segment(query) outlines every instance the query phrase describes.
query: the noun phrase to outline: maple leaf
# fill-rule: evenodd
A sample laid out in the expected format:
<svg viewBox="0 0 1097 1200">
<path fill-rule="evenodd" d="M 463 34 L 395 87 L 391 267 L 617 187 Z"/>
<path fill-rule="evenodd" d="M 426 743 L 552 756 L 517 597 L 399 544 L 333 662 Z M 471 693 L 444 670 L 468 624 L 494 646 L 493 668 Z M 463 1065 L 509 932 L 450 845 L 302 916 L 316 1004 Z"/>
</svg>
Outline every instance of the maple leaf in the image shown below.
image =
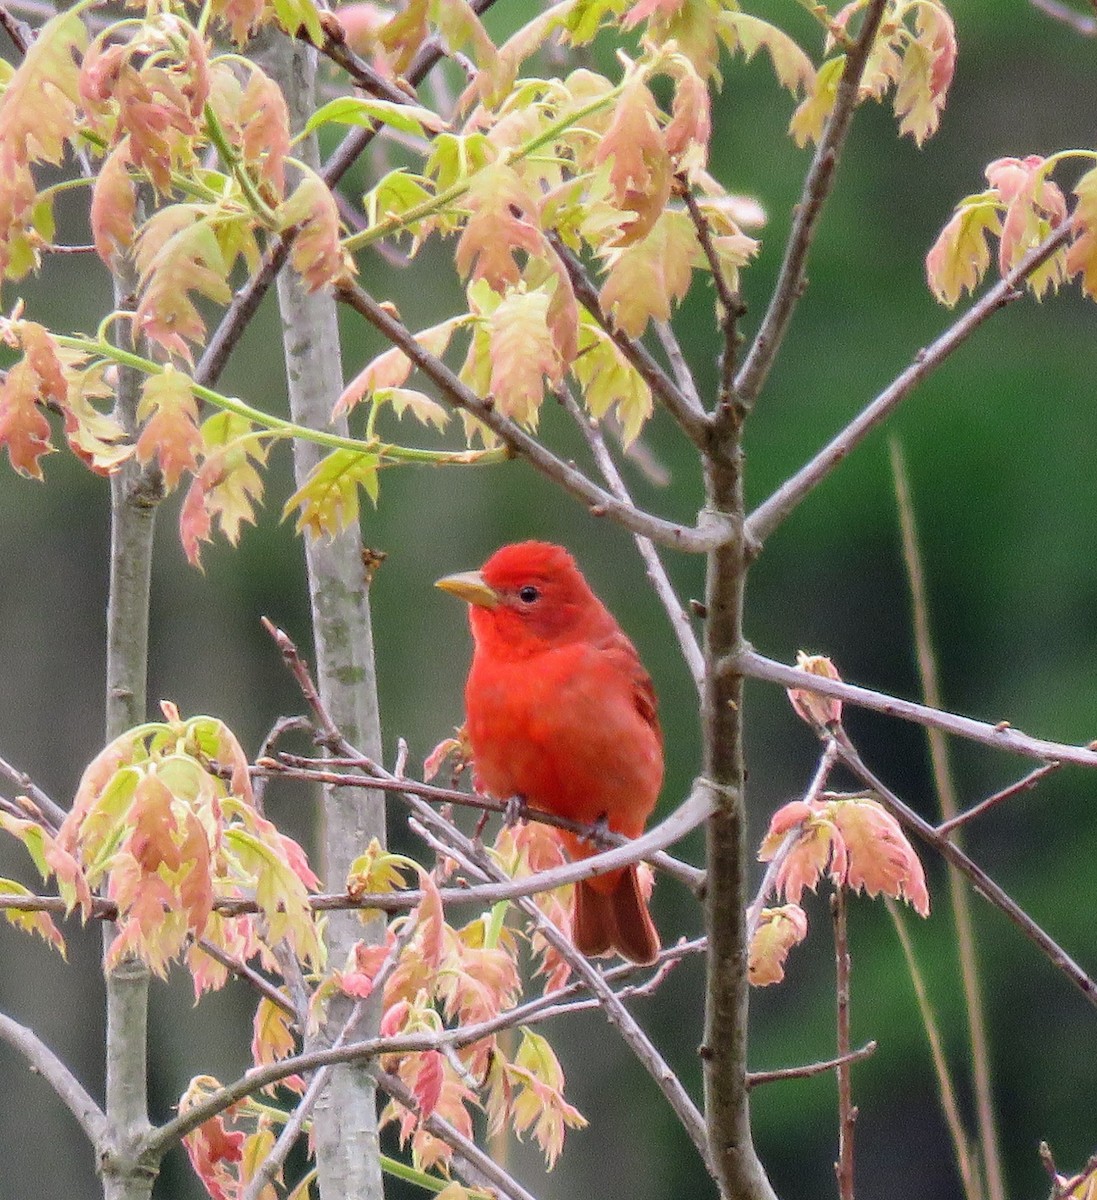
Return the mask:
<svg viewBox="0 0 1097 1200">
<path fill-rule="evenodd" d="M 257 1066 L 279 1061 L 293 1054 L 296 1048 L 296 1041 L 292 1030 L 293 1018 L 283 1007 L 264 995 L 259 1000 L 253 1020 L 253 1033 L 251 1045 L 252 1061 Z"/>
<path fill-rule="evenodd" d="M 160 210 L 145 223 L 136 243 L 136 261 L 140 277 L 141 297 L 136 310 L 135 321 L 138 329 L 169 352 L 192 361 L 187 341 L 198 342 L 204 337 L 206 327 L 189 293 L 196 291 L 221 304 L 227 304 L 233 296 L 227 280 L 229 270 L 209 216 L 203 206 L 191 204 L 175 204 Z"/>
<path fill-rule="evenodd" d="M 588 1124 L 576 1108 L 565 1101 L 563 1096 L 564 1076 L 554 1052 L 546 1039 L 524 1028 L 520 1030 L 522 1039 L 513 1062 L 502 1064 L 511 1093 L 509 1107 L 513 1130 L 518 1137 L 532 1127 L 533 1135 L 540 1146 L 550 1170 L 561 1152 L 566 1127 L 581 1128 Z"/>
<path fill-rule="evenodd" d="M 815 890 L 820 877 L 827 871 L 836 882 L 844 879 L 847 865 L 845 845 L 837 828 L 824 807 L 802 801 L 792 801 L 778 809 L 772 819 L 758 856 L 760 861 L 771 861 L 783 852 L 775 880 L 777 889 L 793 904 L 798 904 L 805 889 Z"/>
<path fill-rule="evenodd" d="M 418 870 L 417 865 L 405 856 L 386 850 L 374 837 L 365 851 L 354 859 L 349 867 L 345 885 L 349 895 L 356 897 L 371 893 L 387 893 L 407 887 L 403 871 L 408 870 Z"/>
<path fill-rule="evenodd" d="M 648 22 L 648 37 L 655 45 L 664 47 L 673 42 L 679 51 L 690 60 L 697 72 L 706 78 L 716 75 L 719 53 L 716 30 L 718 17 L 717 7 L 706 0 L 641 0 L 628 11 L 622 22 L 625 28 L 634 28 L 642 19 Z"/>
<path fill-rule="evenodd" d="M 1057 184 L 1047 178 L 1048 161 L 1040 156 L 1030 155 L 1023 159 L 1009 157 L 996 160 L 986 167 L 986 178 L 1005 206 L 999 242 L 999 271 L 1004 275 L 1067 218 L 1066 200 Z M 1028 278 L 1027 285 L 1038 299 L 1048 287 L 1056 288 L 1063 277 L 1066 256 L 1061 253 L 1054 256 Z"/>
<path fill-rule="evenodd" d="M 0 240 L 0 273 L 16 280 L 38 264 L 38 248 L 33 237 L 34 213 L 39 196 L 30 167 L 9 144 L 0 142 Z"/>
<path fill-rule="evenodd" d="M 673 169 L 665 138 L 659 124 L 658 110 L 651 92 L 641 77 L 637 76 L 624 87 L 614 107 L 612 119 L 594 153 L 594 163 L 610 162 L 609 180 L 619 207 L 635 215 L 622 228 L 617 241 L 623 245 L 643 237 L 652 227 L 663 211 L 670 197 Z"/>
<path fill-rule="evenodd" d="M 144 464 L 156 459 L 162 472 L 167 490 L 173 491 L 184 471 L 195 471 L 204 441 L 198 427 L 198 409 L 192 382 L 186 375 L 167 366 L 161 373 L 147 376 L 143 383 L 136 417 L 144 423 L 136 445 L 136 456 Z"/>
<path fill-rule="evenodd" d="M 413 370 L 413 363 L 403 350 L 394 346 L 371 360 L 346 386 L 335 405 L 332 414 L 333 421 L 348 412 L 368 396 L 375 397 L 377 392 L 390 393 L 402 388 Z M 454 331 L 469 318 L 456 316 L 415 334 L 415 341 L 428 353 L 436 357 L 444 355 Z M 436 420 L 425 408 L 420 419 Z"/>
<path fill-rule="evenodd" d="M 239 1195 L 235 1168 L 242 1158 L 245 1135 L 242 1131 L 228 1129 L 224 1115 L 218 1115 L 203 1123 L 182 1139 L 193 1169 L 212 1200 L 232 1200 Z M 193 1079 L 180 1100 L 178 1107 L 181 1114 L 189 1111 L 221 1086 L 212 1076 L 200 1076 Z M 230 1108 L 227 1113 L 232 1114 L 235 1110 Z"/>
<path fill-rule="evenodd" d="M 894 104 L 896 114 L 900 119 L 900 133 L 910 133 L 920 147 L 937 129 L 954 71 L 956 52 L 955 32 L 950 15 L 939 5 L 929 2 L 916 6 L 915 35 L 908 39 L 896 85 Z"/>
<path fill-rule="evenodd" d="M 45 327 L 30 321 L 4 321 L 0 327 L 0 337 L 8 344 L 22 349 L 23 357 L 10 369 L 0 383 L 0 446 L 6 446 L 12 466 L 20 473 L 38 479 L 42 478 L 40 458 L 53 450 L 49 424 L 41 408 L 48 405 L 65 411 L 69 394 L 68 371 L 81 360 L 81 356 L 65 355 Z"/>
<path fill-rule="evenodd" d="M 359 519 L 359 489 L 364 489 L 373 502 L 377 501 L 380 458 L 376 453 L 338 448 L 322 458 L 309 473 L 304 483 L 285 501 L 282 519 L 297 510 L 296 531 L 307 530 L 314 537 L 324 536 L 333 537 Z"/>
<path fill-rule="evenodd" d="M 356 272 L 353 264 L 340 243 L 340 220 L 337 206 L 330 189 L 315 172 L 304 168 L 303 177 L 291 196 L 280 206 L 277 213 L 278 227 L 281 232 L 296 228 L 290 260 L 310 291 L 350 278 Z"/>
<path fill-rule="evenodd" d="M 11 925 L 25 933 L 36 934 L 59 952 L 63 958 L 67 958 L 67 951 L 63 937 L 48 913 L 13 909 L 1 909 L 0 913 Z M 0 895 L 26 897 L 33 896 L 31 890 L 13 880 L 0 877 Z"/>
<path fill-rule="evenodd" d="M 751 943 L 749 953 L 748 977 L 751 985 L 759 987 L 781 982 L 784 977 L 784 965 L 791 947 L 803 941 L 807 933 L 807 916 L 798 904 L 791 903 L 779 907 L 762 909 Z"/>
<path fill-rule="evenodd" d="M 270 19 L 272 9 L 262 0 L 211 0 L 210 11 L 215 17 L 228 26 L 232 39 L 239 45 L 244 45 L 265 22 Z"/>
<path fill-rule="evenodd" d="M 1092 298 L 1097 298 L 1097 168 L 1092 168 L 1080 178 L 1073 189 L 1077 199 L 1073 215 L 1073 240 L 1068 250 L 1065 263 L 1066 272 L 1069 278 L 1080 273 L 1082 277 L 1081 285 L 1084 292 Z"/>
<path fill-rule="evenodd" d="M 96 251 L 107 266 L 111 268 L 115 254 L 129 250 L 133 244 L 136 232 L 135 227 L 136 189 L 129 173 L 131 159 L 128 139 L 123 139 L 108 155 L 101 166 L 94 183 L 90 209 L 90 220 Z"/>
<path fill-rule="evenodd" d="M 671 209 L 660 216 L 646 237 L 623 247 L 611 247 L 604 253 L 609 269 L 600 293 L 600 302 L 604 311 L 612 315 L 616 325 L 635 339 L 642 336 L 650 320 L 669 321 L 674 305 L 682 300 L 689 290 L 694 268 L 702 264 L 704 259 L 694 226 L 688 215 Z"/>
<path fill-rule="evenodd" d="M 987 240 L 988 234 L 998 235 L 1002 227 L 997 202 L 992 192 L 965 199 L 942 230 L 926 257 L 926 273 L 929 286 L 938 300 L 951 308 L 965 291 L 973 294 L 990 266 L 990 252 Z"/>
</svg>

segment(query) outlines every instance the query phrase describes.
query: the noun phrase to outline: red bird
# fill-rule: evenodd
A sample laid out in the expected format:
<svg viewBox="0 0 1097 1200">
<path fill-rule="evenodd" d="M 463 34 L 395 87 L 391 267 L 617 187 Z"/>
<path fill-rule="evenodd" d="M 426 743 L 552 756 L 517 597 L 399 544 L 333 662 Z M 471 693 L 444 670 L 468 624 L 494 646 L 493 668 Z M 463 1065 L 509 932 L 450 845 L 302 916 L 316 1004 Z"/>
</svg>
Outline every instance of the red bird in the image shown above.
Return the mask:
<svg viewBox="0 0 1097 1200">
<path fill-rule="evenodd" d="M 521 797 L 531 807 L 582 823 L 606 822 L 609 829 L 631 838 L 639 836 L 656 802 L 663 780 L 663 746 L 653 685 L 631 642 L 592 591 L 567 550 L 547 543 L 527 542 L 501 547 L 479 571 L 447 576 L 436 585 L 468 602 L 475 650 L 465 692 L 468 737 L 479 784 L 497 798 Z M 658 954 L 659 938 L 639 888 L 635 866 L 630 866 L 578 883 L 572 938 L 583 954 L 599 955 L 615 951 L 635 963 L 650 964 Z M 560 834 L 572 858 L 589 856 L 595 848 L 572 834 Z"/>
</svg>

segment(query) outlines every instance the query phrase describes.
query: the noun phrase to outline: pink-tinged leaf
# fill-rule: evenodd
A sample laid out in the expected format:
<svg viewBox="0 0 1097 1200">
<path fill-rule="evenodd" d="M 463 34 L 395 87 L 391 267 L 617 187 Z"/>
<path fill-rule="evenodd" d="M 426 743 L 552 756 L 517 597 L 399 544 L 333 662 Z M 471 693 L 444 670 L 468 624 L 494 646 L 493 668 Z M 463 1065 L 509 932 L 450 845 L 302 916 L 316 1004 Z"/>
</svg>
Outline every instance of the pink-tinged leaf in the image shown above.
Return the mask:
<svg viewBox="0 0 1097 1200">
<path fill-rule="evenodd" d="M 697 165 L 703 165 L 707 157 L 711 132 L 711 106 L 708 87 L 687 59 L 677 74 L 675 94 L 672 106 L 672 119 L 665 129 L 664 135 L 667 151 L 676 162 L 680 160 L 691 150 L 697 150 Z"/>
<path fill-rule="evenodd" d="M 251 1048 L 253 1064 L 257 1066 L 279 1061 L 293 1054 L 296 1048 L 296 1041 L 291 1027 L 295 1019 L 281 1006 L 264 996 L 259 1000 L 253 1020 L 253 1034 Z"/>
<path fill-rule="evenodd" d="M 798 716 L 814 728 L 825 729 L 840 724 L 842 716 L 842 701 L 805 688 L 788 688 L 787 693 L 791 703 Z M 797 668 L 809 674 L 835 681 L 840 681 L 840 675 L 830 658 L 820 655 L 808 655 L 801 651 L 797 655 Z"/>
<path fill-rule="evenodd" d="M 473 177 L 465 202 L 471 212 L 455 251 L 455 262 L 460 275 L 473 281 L 484 279 L 498 293 L 518 283 L 521 274 L 515 255 L 520 251 L 532 256 L 544 254 L 546 242 L 538 223 L 536 201 L 514 169 L 501 162 L 486 166 Z"/>
<path fill-rule="evenodd" d="M 294 192 L 278 209 L 279 229 L 283 232 L 296 228 L 291 254 L 292 263 L 310 291 L 353 278 L 355 271 L 353 263 L 340 244 L 340 220 L 337 206 L 330 189 L 318 175 L 307 170 Z"/>
<path fill-rule="evenodd" d="M 900 132 L 911 134 L 919 146 L 936 131 L 955 69 L 956 41 L 952 19 L 942 6 L 928 2 L 917 5 L 914 25 L 916 34 L 908 40 L 896 86 L 895 111 L 900 118 Z"/>
<path fill-rule="evenodd" d="M 829 806 L 830 815 L 846 846 L 848 861 L 845 883 L 853 890 L 863 889 L 870 897 L 882 893 L 896 899 L 906 900 L 923 918 L 929 914 L 929 899 L 923 870 L 920 861 L 895 818 L 876 801 L 858 799 L 832 802 Z"/>
<path fill-rule="evenodd" d="M 95 180 L 90 209 L 90 221 L 97 253 L 109 268 L 112 264 L 115 254 L 129 250 L 135 238 L 135 223 L 136 189 L 128 171 L 131 164 L 128 141 L 123 140 L 105 159 Z"/>
<path fill-rule="evenodd" d="M 229 27 L 231 38 L 239 45 L 243 46 L 263 24 L 271 18 L 272 9 L 262 0 L 214 0 L 210 7 L 213 14 Z"/>
<path fill-rule="evenodd" d="M 953 307 L 964 291 L 974 293 L 985 275 L 990 263 L 990 252 L 987 239 L 988 234 L 998 235 L 1001 228 L 998 207 L 990 192 L 981 197 L 970 197 L 962 203 L 940 234 L 926 257 L 926 275 L 931 290 L 940 302 Z"/>
<path fill-rule="evenodd" d="M 446 949 L 446 927 L 444 909 L 438 887 L 430 873 L 420 870 L 419 876 L 422 898 L 416 910 L 418 927 L 416 941 L 422 958 L 428 967 L 435 969 L 441 965 Z"/>
<path fill-rule="evenodd" d="M 392 347 L 369 362 L 346 387 L 336 403 L 332 416 L 333 420 L 343 415 L 378 390 L 402 388 L 414 367 L 409 357 L 399 347 Z M 446 352 L 453 333 L 467 318 L 455 317 L 415 334 L 415 341 L 429 354 L 439 358 Z"/>
<path fill-rule="evenodd" d="M 487 319 L 490 339 L 491 372 L 489 389 L 499 411 L 527 429 L 535 429 L 546 382 L 559 383 L 563 367 L 548 325 L 549 293 L 543 288 L 531 292 L 515 289 L 508 291 Z"/>
<path fill-rule="evenodd" d="M 791 948 L 804 940 L 808 929 L 806 913 L 796 904 L 787 904 L 778 908 L 763 908 L 749 950 L 748 978 L 751 985 L 759 987 L 781 982 L 784 977 L 784 965 Z"/>
<path fill-rule="evenodd" d="M 564 1077 L 555 1054 L 546 1039 L 522 1028 L 522 1040 L 513 1063 L 505 1064 L 512 1090 L 510 1109 L 514 1132 L 519 1136 L 532 1127 L 533 1136 L 540 1146 L 548 1168 L 553 1167 L 562 1149 L 566 1127 L 583 1128 L 587 1123 L 584 1117 L 563 1098 Z"/>
<path fill-rule="evenodd" d="M 78 61 L 87 43 L 87 34 L 81 16 L 75 11 L 65 11 L 47 21 L 38 32 L 0 98 L 0 142 L 14 165 L 23 167 L 34 161 L 61 162 L 67 142 L 75 140 L 78 132 L 79 78 Z"/>
<path fill-rule="evenodd" d="M 285 160 L 290 150 L 289 116 L 284 96 L 277 84 L 257 67 L 253 67 L 244 92 L 239 113 L 239 120 L 242 130 L 242 149 L 245 162 L 267 185 L 271 196 L 276 201 L 282 200 L 285 190 Z"/>
<path fill-rule="evenodd" d="M 617 244 L 624 245 L 646 236 L 669 202 L 673 173 L 673 166 L 659 122 L 657 106 L 645 82 L 638 77 L 624 88 L 613 110 L 612 119 L 596 149 L 594 157 L 595 166 L 607 161 L 610 165 L 609 178 L 618 207 L 634 215 L 621 229 Z"/>
<path fill-rule="evenodd" d="M 779 83 L 794 95 L 811 92 L 816 76 L 815 68 L 806 54 L 794 40 L 781 29 L 758 17 L 737 11 L 725 11 L 719 15 L 717 26 L 719 33 L 731 52 L 740 51 L 748 62 L 762 48 L 769 56 Z"/>
<path fill-rule="evenodd" d="M 113 388 L 103 379 L 108 368 L 102 363 L 96 363 L 91 368 L 76 373 L 70 380 L 68 397 L 64 413 L 65 434 L 71 449 L 89 469 L 101 474 L 110 475 L 123 462 L 133 455 L 134 449 L 125 430 L 112 416 L 94 407 L 93 400 L 113 397 Z"/>
<path fill-rule="evenodd" d="M 416 1077 L 414 1093 L 419 1105 L 420 1120 L 433 1114 L 441 1097 L 445 1071 L 445 1060 L 439 1051 L 426 1051 L 420 1056 L 421 1064 Z"/>
<path fill-rule="evenodd" d="M 833 824 L 821 815 L 813 814 L 805 823 L 790 845 L 778 869 L 776 880 L 776 888 L 791 903 L 798 904 L 805 889 L 815 891 L 821 876 L 827 872 L 835 880 L 844 880 L 847 867 L 847 860 L 844 844 Z"/>
<path fill-rule="evenodd" d="M 469 750 L 463 735 L 463 728 L 457 736 L 446 738 L 439 742 L 424 760 L 423 777 L 425 782 L 431 781 L 439 772 L 446 761 L 453 755 L 455 762 L 455 770 L 461 769 L 469 759 Z"/>
<path fill-rule="evenodd" d="M 245 1134 L 238 1130 L 229 1130 L 223 1116 L 219 1115 L 205 1122 L 184 1137 L 183 1142 L 193 1169 L 212 1200 L 237 1200 L 240 1194 L 237 1175 L 238 1166 L 242 1158 Z M 193 1080 L 179 1103 L 180 1114 L 188 1111 L 218 1087 L 217 1081 L 206 1075 Z"/>
<path fill-rule="evenodd" d="M 146 464 L 154 459 L 159 463 L 168 491 L 175 489 L 184 471 L 195 471 L 204 441 L 198 427 L 198 410 L 191 380 L 184 374 L 168 367 L 160 374 L 148 376 L 144 382 L 137 412 L 138 420 L 144 423 L 135 448 L 138 461 Z"/>
<path fill-rule="evenodd" d="M 379 46 L 378 33 L 392 14 L 369 0 L 358 0 L 358 2 L 341 5 L 331 13 L 341 29 L 346 43 L 355 54 L 368 60 L 373 58 Z"/>
<path fill-rule="evenodd" d="M 246 418 L 226 411 L 212 415 L 203 423 L 200 430 L 205 457 L 188 490 L 180 514 L 180 537 L 185 552 L 192 565 L 199 566 L 200 542 L 211 540 L 213 520 L 217 520 L 226 539 L 234 545 L 238 542 L 242 525 L 255 522 L 255 505 L 262 496 L 263 482 L 258 467 L 266 463 L 267 444 Z"/>
<path fill-rule="evenodd" d="M 50 426 L 39 405 L 40 400 L 39 379 L 25 359 L 10 368 L 0 384 L 0 446 L 7 449 L 12 467 L 21 474 L 41 480 L 43 476 L 39 459 L 53 450 Z"/>
<path fill-rule="evenodd" d="M 687 0 L 636 0 L 632 5 L 622 19 L 622 24 L 625 29 L 632 29 L 642 22 L 648 20 L 657 15 L 667 18 L 675 16 L 680 12 Z"/>
<path fill-rule="evenodd" d="M 187 343 L 203 340 L 206 326 L 189 293 L 194 290 L 218 303 L 227 304 L 233 296 L 227 280 L 229 269 L 211 222 L 200 205 L 176 204 L 160 210 L 146 222 L 136 244 L 136 261 L 140 276 L 141 297 L 136 312 L 137 327 L 166 350 L 190 361 L 191 353 Z"/>
<path fill-rule="evenodd" d="M 1006 207 L 999 243 L 999 269 L 1004 276 L 1053 229 L 1066 219 L 1066 200 L 1058 186 L 1047 178 L 1047 159 L 1031 154 L 1024 159 L 1006 158 L 996 160 L 986 167 L 986 178 Z"/>
<path fill-rule="evenodd" d="M 634 338 L 642 337 L 650 320 L 669 321 L 675 305 L 685 297 L 692 281 L 693 269 L 703 263 L 703 256 L 692 221 L 685 212 L 667 211 L 660 216 L 647 236 L 624 247 L 609 248 L 605 256 L 609 269 L 600 293 L 602 309 L 612 315 L 616 325 Z"/>
</svg>

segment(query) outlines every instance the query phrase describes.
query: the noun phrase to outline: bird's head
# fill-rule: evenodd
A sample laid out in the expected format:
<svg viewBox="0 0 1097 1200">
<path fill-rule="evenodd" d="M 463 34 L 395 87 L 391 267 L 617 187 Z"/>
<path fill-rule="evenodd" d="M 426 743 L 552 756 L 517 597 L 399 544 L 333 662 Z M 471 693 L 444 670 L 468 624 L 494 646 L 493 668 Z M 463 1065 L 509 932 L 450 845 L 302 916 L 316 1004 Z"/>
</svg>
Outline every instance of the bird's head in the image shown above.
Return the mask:
<svg viewBox="0 0 1097 1200">
<path fill-rule="evenodd" d="M 473 635 L 478 644 L 527 654 L 545 646 L 602 637 L 617 627 L 614 620 L 591 590 L 571 555 L 563 548 L 552 544 L 532 541 L 504 546 L 490 557 L 481 570 L 446 576 L 435 585 L 469 603 Z"/>
</svg>

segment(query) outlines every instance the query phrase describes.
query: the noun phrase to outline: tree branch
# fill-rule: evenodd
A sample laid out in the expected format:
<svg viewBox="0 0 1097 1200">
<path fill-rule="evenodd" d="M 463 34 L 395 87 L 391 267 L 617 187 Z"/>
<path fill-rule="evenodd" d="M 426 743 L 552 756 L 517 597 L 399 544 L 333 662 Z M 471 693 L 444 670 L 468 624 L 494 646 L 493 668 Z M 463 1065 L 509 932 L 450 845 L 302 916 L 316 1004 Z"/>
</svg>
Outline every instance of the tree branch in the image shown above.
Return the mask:
<svg viewBox="0 0 1097 1200">
<path fill-rule="evenodd" d="M 748 648 L 743 648 L 722 666 L 721 670 L 737 670 L 749 677 L 814 692 L 957 736 L 1020 756 L 1047 761 L 1057 761 L 1090 768 L 1097 767 L 1097 749 L 1057 743 L 1029 736 L 1004 722 L 993 725 L 933 708 L 841 681 L 827 679 L 767 658 Z"/>
<path fill-rule="evenodd" d="M 910 808 L 867 767 L 845 735 L 841 734 L 838 739 L 842 760 L 851 771 L 865 782 L 898 820 L 936 850 L 942 857 L 965 875 L 979 894 L 1004 913 L 1017 928 L 1036 946 L 1052 965 L 1070 979 L 1092 1005 L 1097 1006 L 1097 983 L 981 868 L 951 842 Z"/>
<path fill-rule="evenodd" d="M 610 338 L 695 445 L 702 446 L 708 434 L 708 417 L 697 398 L 681 387 L 666 373 L 642 344 L 621 330 L 602 308 L 598 291 L 578 256 L 566 245 L 555 231 L 549 231 L 545 236 L 563 264 L 576 297 Z"/>
<path fill-rule="evenodd" d="M 923 379 L 935 370 L 988 318 L 1020 295 L 1016 287 L 1068 242 L 1073 224 L 1067 220 L 1060 226 L 929 346 L 918 352 L 910 366 L 904 371 L 816 455 L 748 516 L 744 531 L 754 553 L 819 483 L 895 409 Z"/>
<path fill-rule="evenodd" d="M 0 1013 L 0 1037 L 24 1058 L 33 1071 L 42 1076 L 75 1117 L 98 1155 L 102 1154 L 107 1144 L 108 1128 L 106 1116 L 68 1068 L 44 1042 L 30 1029 L 18 1023 L 5 1014 Z"/>
<path fill-rule="evenodd" d="M 749 1073 L 748 1085 L 752 1088 L 766 1084 L 810 1077 L 836 1069 L 847 1063 L 852 1063 L 868 1057 L 877 1049 L 877 1041 L 870 1041 L 861 1048 L 834 1058 L 803 1066 Z"/>
<path fill-rule="evenodd" d="M 337 287 L 337 297 L 356 311 L 404 353 L 440 390 L 445 399 L 454 407 L 466 411 L 489 427 L 513 452 L 529 461 L 531 465 L 598 516 L 608 516 L 635 533 L 642 534 L 663 545 L 685 551 L 703 553 L 733 537 L 729 521 L 703 509 L 695 528 L 668 522 L 623 502 L 611 493 L 598 487 L 574 466 L 558 458 L 517 424 L 497 411 L 493 402 L 480 397 L 438 358 L 424 349 L 402 322 L 358 285 L 345 283 Z"/>
<path fill-rule="evenodd" d="M 763 386 L 781 345 L 795 307 L 806 286 L 806 263 L 825 201 L 832 190 L 834 175 L 858 99 L 861 78 L 888 0 L 870 0 L 857 38 L 847 55 L 834 106 L 824 126 L 796 208 L 793 222 L 776 286 L 763 320 L 735 382 L 734 389 L 739 402 L 747 409 L 752 406 Z"/>
<path fill-rule="evenodd" d="M 704 669 L 703 656 L 689 616 L 679 599 L 652 540 L 640 534 L 633 534 L 634 541 L 645 566 L 647 577 L 656 595 L 662 604 L 678 641 L 683 658 L 697 688 L 701 687 Z M 632 499 L 617 466 L 606 445 L 599 424 L 582 410 L 568 388 L 562 387 L 559 393 L 568 412 L 583 433 L 598 468 L 611 492 L 624 503 L 632 505 Z"/>
</svg>

